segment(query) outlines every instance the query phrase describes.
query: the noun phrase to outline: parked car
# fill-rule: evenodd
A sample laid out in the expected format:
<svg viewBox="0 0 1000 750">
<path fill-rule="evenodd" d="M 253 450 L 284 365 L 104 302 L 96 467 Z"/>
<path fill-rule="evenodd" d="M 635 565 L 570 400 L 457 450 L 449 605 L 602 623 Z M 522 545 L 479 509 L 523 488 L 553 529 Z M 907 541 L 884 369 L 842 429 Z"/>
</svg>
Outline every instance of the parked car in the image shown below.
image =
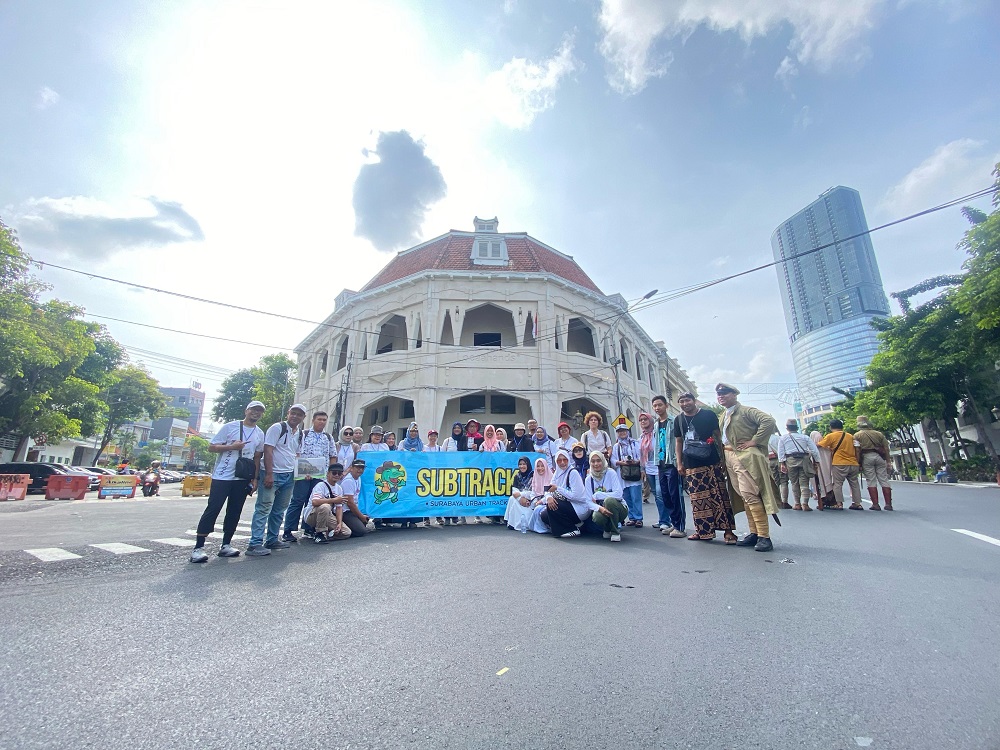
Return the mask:
<svg viewBox="0 0 1000 750">
<path fill-rule="evenodd" d="M 89 466 L 91 467 L 82 467 L 89 471 L 104 475 L 108 475 L 112 476 L 116 475 L 116 471 L 110 469 L 105 467 Z"/>
<path fill-rule="evenodd" d="M 80 473 L 88 475 L 89 479 L 89 485 L 88 490 L 91 491 L 99 489 L 101 473 L 89 469 L 85 467 L 76 466 L 72 466 L 67 470 L 74 473 Z"/>
<path fill-rule="evenodd" d="M 12 462 L 0 464 L 0 474 L 26 474 L 32 477 L 28 488 L 28 493 L 44 493 L 46 488 L 49 477 L 55 474 L 61 475 L 69 473 L 66 467 L 56 464 L 52 464 L 32 462 Z"/>
<path fill-rule="evenodd" d="M 181 481 L 183 477 L 179 473 L 172 470 L 161 470 L 161 474 L 162 474 L 166 482 L 173 483 Z"/>
</svg>

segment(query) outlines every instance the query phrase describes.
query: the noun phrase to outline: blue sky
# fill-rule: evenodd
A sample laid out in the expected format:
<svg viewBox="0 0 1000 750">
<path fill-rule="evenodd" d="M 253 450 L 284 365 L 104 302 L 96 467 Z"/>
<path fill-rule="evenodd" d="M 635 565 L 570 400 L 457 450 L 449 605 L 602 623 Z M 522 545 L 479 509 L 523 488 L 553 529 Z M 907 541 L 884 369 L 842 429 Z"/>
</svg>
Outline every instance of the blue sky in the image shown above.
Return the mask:
<svg viewBox="0 0 1000 750">
<path fill-rule="evenodd" d="M 769 236 L 775 226 L 835 184 L 859 189 L 871 226 L 988 186 L 1000 149 L 1000 112 L 991 73 L 997 59 L 1000 10 L 988 0 L 595 0 L 591 2 L 371 3 L 349 10 L 321 2 L 13 2 L 0 5 L 0 97 L 7 105 L 0 129 L 0 214 L 37 258 L 238 304 L 322 320 L 341 288 L 358 288 L 392 257 L 392 240 L 357 236 L 352 190 L 362 168 L 375 162 L 380 133 L 406 130 L 418 144 L 405 159 L 382 158 L 382 171 L 410 188 L 375 209 L 407 215 L 399 242 L 471 227 L 472 215 L 500 217 L 500 230 L 522 230 L 575 257 L 605 291 L 633 298 L 706 280 L 770 260 Z M 714 381 L 787 382 L 794 381 L 775 273 L 769 269 L 636 315 L 696 379 L 707 397 Z M 293 347 L 310 327 L 206 307 L 48 269 L 41 273 L 58 294 L 97 314 Z M 887 293 L 959 267 L 963 256 L 954 247 L 966 225 L 956 209 L 872 236 Z M 226 369 L 248 366 L 268 351 L 108 323 L 123 343 Z M 146 364 L 167 385 L 199 380 L 211 390 L 224 374 L 148 359 Z M 791 409 L 769 398 L 749 401 L 784 416 Z M 433 187 L 436 168 L 447 190 Z"/>
</svg>

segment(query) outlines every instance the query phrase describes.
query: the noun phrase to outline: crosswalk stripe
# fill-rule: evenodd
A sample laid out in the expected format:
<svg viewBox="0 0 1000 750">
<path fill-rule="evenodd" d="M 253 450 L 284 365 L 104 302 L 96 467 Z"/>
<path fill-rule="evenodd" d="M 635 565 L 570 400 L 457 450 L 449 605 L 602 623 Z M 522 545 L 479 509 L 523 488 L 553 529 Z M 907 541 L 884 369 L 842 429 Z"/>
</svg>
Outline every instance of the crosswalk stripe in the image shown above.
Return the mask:
<svg viewBox="0 0 1000 750">
<path fill-rule="evenodd" d="M 952 529 L 952 531 L 998 546 L 1000 546 L 1000 540 L 983 534 L 963 529 Z"/>
<path fill-rule="evenodd" d="M 102 543 L 100 544 L 91 544 L 89 546 L 119 555 L 136 553 L 150 551 L 149 549 L 128 544 L 122 543 Z"/>
<path fill-rule="evenodd" d="M 40 548 L 32 550 L 23 550 L 29 554 L 44 562 L 67 560 L 80 558 L 82 556 L 72 553 L 60 548 Z"/>
<path fill-rule="evenodd" d="M 173 546 L 184 547 L 190 547 L 194 545 L 194 540 L 181 538 L 163 538 L 161 539 L 154 539 L 150 541 Z"/>
<path fill-rule="evenodd" d="M 213 532 L 208 535 L 208 538 L 214 538 L 212 539 L 222 538 L 224 534 L 217 532 Z M 251 538 L 246 535 L 237 535 L 232 536 L 233 539 L 245 540 Z M 197 530 L 188 530 L 184 533 L 186 533 L 193 536 L 197 536 Z"/>
</svg>

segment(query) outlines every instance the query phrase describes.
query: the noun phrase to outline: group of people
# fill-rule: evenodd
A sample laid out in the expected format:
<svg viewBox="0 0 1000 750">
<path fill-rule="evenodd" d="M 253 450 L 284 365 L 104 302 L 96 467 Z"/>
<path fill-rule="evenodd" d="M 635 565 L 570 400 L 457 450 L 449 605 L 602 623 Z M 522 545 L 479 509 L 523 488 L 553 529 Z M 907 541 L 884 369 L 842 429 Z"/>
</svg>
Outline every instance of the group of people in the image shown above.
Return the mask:
<svg viewBox="0 0 1000 750">
<path fill-rule="evenodd" d="M 218 454 L 207 505 L 199 523 L 191 562 L 207 562 L 205 544 L 225 506 L 220 557 L 239 556 L 232 542 L 247 496 L 257 493 L 246 555 L 263 557 L 300 541 L 297 532 L 317 543 L 361 537 L 379 524 L 358 507 L 367 452 L 509 451 L 533 455 L 520 457 L 504 515 L 486 519 L 513 529 L 570 538 L 592 534 L 617 543 L 624 528 L 644 526 L 642 488 L 645 481 L 655 497 L 658 519 L 652 526 L 670 538 L 712 542 L 721 531 L 725 544 L 771 551 L 770 522 L 783 507 L 807 511 L 815 478 L 818 502 L 842 508 L 842 482 L 850 483 L 853 509 L 860 509 L 859 471 L 868 478 L 873 510 L 880 510 L 874 482 L 881 483 L 886 510 L 893 510 L 886 474 L 888 447 L 884 437 L 859 417 L 859 430 L 853 435 L 836 422 L 827 436 L 802 437 L 794 420 L 788 420 L 786 435 L 778 435 L 774 418 L 765 412 L 738 402 L 739 389 L 721 382 L 714 387 L 722 416 L 699 405 L 693 392 L 679 394 L 680 415 L 670 415 L 666 397 L 658 395 L 651 400 L 652 413 L 639 414 L 640 439 L 636 440 L 624 420 L 614 425 L 615 438 L 602 429 L 602 416 L 592 411 L 583 418 L 588 430 L 575 438 L 568 423 L 560 421 L 554 437 L 534 420 L 514 425 L 513 434 L 475 420 L 453 423 L 451 434 L 440 444 L 437 430 L 429 430 L 423 439 L 415 421 L 397 446 L 394 435 L 376 424 L 366 439 L 362 429 L 345 426 L 336 439 L 325 431 L 328 414 L 314 412 L 311 429 L 304 426 L 307 410 L 303 404 L 292 405 L 285 419 L 263 431 L 258 424 L 265 407 L 259 400 L 248 403 L 244 419 L 227 423 L 211 441 L 209 450 Z M 326 477 L 295 475 L 299 457 L 317 458 L 327 465 Z M 746 512 L 750 532 L 741 539 L 735 534 L 735 514 Z M 693 530 L 688 534 L 684 491 L 691 501 Z M 390 519 L 404 526 L 432 522 L 429 518 Z M 464 517 L 438 518 L 440 525 L 465 522 Z M 787 503 L 789 486 L 796 505 Z"/>
</svg>

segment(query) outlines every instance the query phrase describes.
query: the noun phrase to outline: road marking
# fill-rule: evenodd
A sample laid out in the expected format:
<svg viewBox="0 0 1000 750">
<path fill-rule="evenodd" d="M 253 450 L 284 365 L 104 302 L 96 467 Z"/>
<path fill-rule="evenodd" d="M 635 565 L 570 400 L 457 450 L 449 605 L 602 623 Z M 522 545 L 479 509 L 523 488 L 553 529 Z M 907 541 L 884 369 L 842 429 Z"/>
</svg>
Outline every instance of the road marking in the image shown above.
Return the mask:
<svg viewBox="0 0 1000 750">
<path fill-rule="evenodd" d="M 510 670 L 509 669 L 508 667 L 504 667 L 496 673 L 498 675 L 496 676 L 501 676 Z"/>
<path fill-rule="evenodd" d="M 212 538 L 214 539 L 223 537 L 223 534 L 218 532 L 213 532 L 208 534 L 208 538 Z M 245 535 L 240 535 L 236 534 L 231 538 L 241 540 L 246 540 L 250 538 L 249 536 Z M 184 533 L 186 533 L 193 536 L 197 536 L 197 530 L 188 530 Z"/>
<path fill-rule="evenodd" d="M 103 543 L 99 544 L 91 544 L 90 546 L 110 552 L 117 555 L 130 554 L 134 553 L 150 551 L 149 549 L 123 543 Z"/>
<path fill-rule="evenodd" d="M 952 529 L 952 531 L 969 536 L 976 539 L 998 546 L 1000 546 L 1000 539 L 998 539 L 971 531 L 963 529 Z"/>
<path fill-rule="evenodd" d="M 32 550 L 24 550 L 24 551 L 42 561 L 45 562 L 76 559 L 82 556 L 72 553 L 60 548 L 41 548 Z"/>
<path fill-rule="evenodd" d="M 194 545 L 194 540 L 181 538 L 163 538 L 161 539 L 154 539 L 150 541 L 173 546 L 184 547 L 190 547 Z"/>
</svg>

